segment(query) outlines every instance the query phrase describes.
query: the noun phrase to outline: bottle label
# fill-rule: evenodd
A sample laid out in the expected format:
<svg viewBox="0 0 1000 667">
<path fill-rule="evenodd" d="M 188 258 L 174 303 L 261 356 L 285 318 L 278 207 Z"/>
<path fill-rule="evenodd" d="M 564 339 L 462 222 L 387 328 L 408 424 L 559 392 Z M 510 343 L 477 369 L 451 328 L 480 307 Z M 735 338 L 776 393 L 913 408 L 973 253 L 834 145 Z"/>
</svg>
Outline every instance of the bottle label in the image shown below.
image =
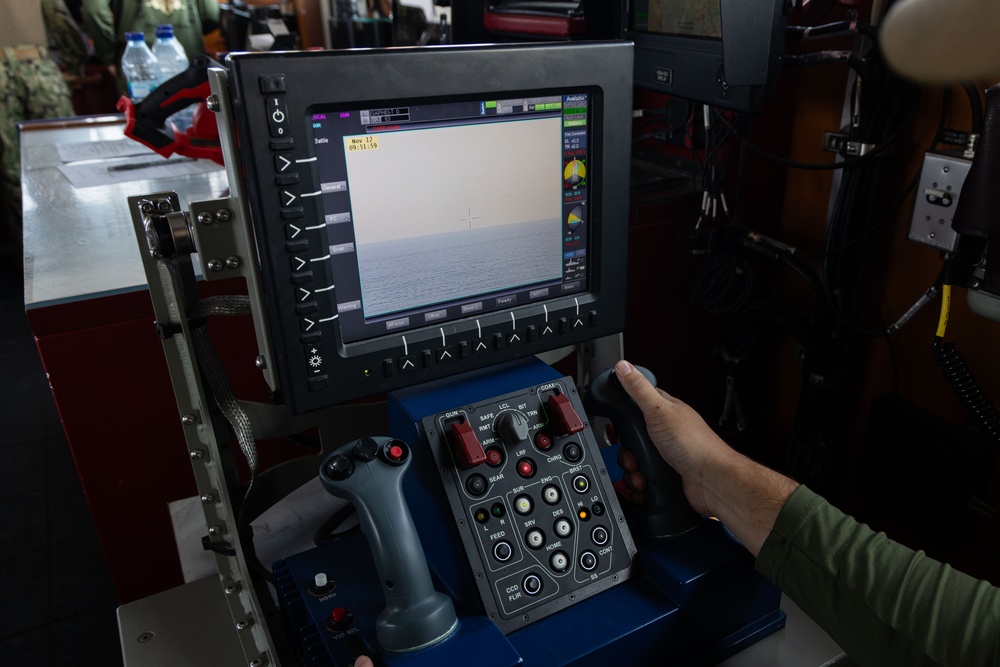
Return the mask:
<svg viewBox="0 0 1000 667">
<path fill-rule="evenodd" d="M 156 83 L 152 81 L 135 81 L 128 84 L 130 98 L 135 102 L 139 102 L 151 93 L 156 87 Z"/>
</svg>

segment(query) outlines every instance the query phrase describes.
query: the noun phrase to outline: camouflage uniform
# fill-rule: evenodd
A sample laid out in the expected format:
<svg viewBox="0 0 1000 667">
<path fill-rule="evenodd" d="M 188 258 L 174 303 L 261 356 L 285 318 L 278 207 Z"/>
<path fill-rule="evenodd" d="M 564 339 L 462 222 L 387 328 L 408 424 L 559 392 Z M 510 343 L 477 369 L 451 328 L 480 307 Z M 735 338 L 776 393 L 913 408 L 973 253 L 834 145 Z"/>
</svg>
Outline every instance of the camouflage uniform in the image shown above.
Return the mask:
<svg viewBox="0 0 1000 667">
<path fill-rule="evenodd" d="M 59 61 L 68 74 L 76 76 L 82 75 L 84 67 L 88 57 L 86 39 L 76 21 L 73 17 L 63 0 L 41 0 L 41 7 L 50 45 L 58 53 Z"/>
<path fill-rule="evenodd" d="M 21 204 L 19 139 L 17 124 L 24 120 L 73 116 L 70 91 L 57 65 L 48 56 L 47 50 L 40 46 L 0 46 L 0 64 L 0 194 L 2 198 L 3 227 L 10 238 L 19 242 L 21 238 Z"/>
</svg>

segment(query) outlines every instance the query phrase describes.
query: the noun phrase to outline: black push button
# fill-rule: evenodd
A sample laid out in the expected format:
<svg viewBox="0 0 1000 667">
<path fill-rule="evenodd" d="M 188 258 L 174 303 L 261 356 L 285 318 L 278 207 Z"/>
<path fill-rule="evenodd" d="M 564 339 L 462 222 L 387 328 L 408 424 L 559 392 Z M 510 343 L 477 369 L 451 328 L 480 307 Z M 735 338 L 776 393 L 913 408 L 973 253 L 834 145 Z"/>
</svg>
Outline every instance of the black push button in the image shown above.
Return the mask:
<svg viewBox="0 0 1000 667">
<path fill-rule="evenodd" d="M 297 304 L 295 310 L 296 314 L 301 316 L 304 315 L 309 315 L 314 313 L 318 311 L 318 304 L 314 301 Z"/>
<path fill-rule="evenodd" d="M 312 345 L 304 346 L 304 356 L 307 367 L 307 373 L 313 376 L 317 376 L 322 373 L 323 363 L 322 353 L 319 347 Z"/>
<path fill-rule="evenodd" d="M 284 173 L 292 167 L 293 163 L 292 159 L 284 154 L 278 154 L 274 156 L 275 162 L 275 168 L 278 173 Z"/>
<path fill-rule="evenodd" d="M 260 92 L 265 95 L 275 93 L 282 93 L 287 91 L 285 76 L 282 74 L 274 75 L 263 75 L 258 78 Z"/>
<path fill-rule="evenodd" d="M 485 478 L 481 475 L 477 473 L 470 476 L 466 482 L 466 489 L 470 495 L 477 497 L 481 496 L 487 491 L 487 483 Z"/>
<path fill-rule="evenodd" d="M 272 96 L 265 97 L 266 105 L 266 112 L 269 126 L 270 136 L 277 138 L 284 138 L 288 133 L 288 121 L 286 104 L 283 96 Z"/>
<path fill-rule="evenodd" d="M 308 378 L 306 382 L 308 391 L 313 392 L 325 390 L 328 386 L 328 375 L 319 375 L 314 377 Z"/>
</svg>

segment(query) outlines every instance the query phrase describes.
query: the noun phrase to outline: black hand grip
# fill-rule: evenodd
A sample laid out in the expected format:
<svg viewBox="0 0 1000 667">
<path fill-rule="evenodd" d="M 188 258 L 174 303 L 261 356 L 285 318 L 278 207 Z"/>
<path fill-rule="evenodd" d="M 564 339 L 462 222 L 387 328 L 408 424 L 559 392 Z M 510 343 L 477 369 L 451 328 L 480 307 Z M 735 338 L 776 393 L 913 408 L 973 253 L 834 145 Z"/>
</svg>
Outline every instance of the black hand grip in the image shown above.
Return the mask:
<svg viewBox="0 0 1000 667">
<path fill-rule="evenodd" d="M 591 382 L 584 400 L 584 405 L 591 416 L 602 416 L 610 420 L 621 443 L 635 455 L 640 469 L 647 481 L 643 504 L 638 507 L 637 512 L 641 530 L 649 536 L 662 537 L 678 535 L 696 527 L 700 521 L 700 517 L 690 506 L 684 495 L 680 476 L 661 457 L 647 432 L 643 415 L 639 407 L 624 390 L 613 370 L 609 369 L 599 375 Z M 640 372 L 655 386 L 657 381 L 649 370 L 636 366 L 636 370 Z"/>
</svg>

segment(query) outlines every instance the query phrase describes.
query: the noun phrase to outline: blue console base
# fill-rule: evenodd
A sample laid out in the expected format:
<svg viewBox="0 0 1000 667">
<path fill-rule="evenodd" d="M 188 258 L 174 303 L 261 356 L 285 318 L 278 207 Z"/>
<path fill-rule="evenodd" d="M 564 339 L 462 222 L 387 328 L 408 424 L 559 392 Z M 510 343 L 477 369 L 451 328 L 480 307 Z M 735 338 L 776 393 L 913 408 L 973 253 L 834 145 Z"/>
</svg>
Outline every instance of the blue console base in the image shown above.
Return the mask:
<svg viewBox="0 0 1000 667">
<path fill-rule="evenodd" d="M 423 545 L 436 588 L 454 598 L 460 622 L 455 634 L 435 646 L 407 653 L 385 653 L 376 648 L 374 621 L 385 602 L 364 536 L 358 534 L 279 561 L 274 568 L 289 633 L 299 644 L 302 663 L 308 667 L 349 666 L 354 655 L 363 652 L 389 667 L 416 667 L 450 665 L 554 667 L 620 664 L 661 664 L 690 665 L 713 664 L 785 626 L 785 615 L 779 608 L 780 592 L 754 570 L 752 557 L 715 521 L 705 520 L 694 530 L 679 537 L 652 539 L 635 535 L 639 573 L 632 578 L 505 636 L 483 613 L 473 575 L 461 545 L 432 456 L 426 451 L 419 425 L 424 416 L 561 377 L 552 368 L 533 358 L 396 392 L 389 399 L 391 435 L 411 444 L 414 456 L 413 468 L 404 479 L 404 492 Z M 327 620 L 338 607 L 353 615 L 351 626 L 341 631 L 329 630 Z M 328 594 L 317 596 L 308 591 L 315 574 L 323 571 L 335 586 Z M 613 447 L 602 451 L 609 471 L 618 471 Z"/>
</svg>

